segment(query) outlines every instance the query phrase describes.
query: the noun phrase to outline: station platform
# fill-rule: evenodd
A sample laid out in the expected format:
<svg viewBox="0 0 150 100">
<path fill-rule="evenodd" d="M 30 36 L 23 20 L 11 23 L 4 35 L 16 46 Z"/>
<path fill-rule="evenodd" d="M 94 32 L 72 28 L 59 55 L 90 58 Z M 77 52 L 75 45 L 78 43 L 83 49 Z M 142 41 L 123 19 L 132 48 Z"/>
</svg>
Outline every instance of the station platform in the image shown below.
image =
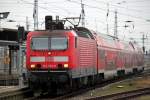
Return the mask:
<svg viewBox="0 0 150 100">
<path fill-rule="evenodd" d="M 0 86 L 0 94 L 5 92 L 12 91 L 19 89 L 19 87 L 17 86 Z"/>
<path fill-rule="evenodd" d="M 28 95 L 32 95 L 32 92 L 30 92 L 28 87 L 26 86 L 21 86 L 23 87 L 17 86 L 0 86 L 0 100 L 24 100 L 24 98 L 30 96 Z"/>
<path fill-rule="evenodd" d="M 20 90 L 24 88 L 27 88 L 29 86 L 25 86 L 19 87 L 21 86 L 0 86 L 0 94 L 13 91 Z"/>
<path fill-rule="evenodd" d="M 20 90 L 27 87 L 27 86 L 20 87 L 18 86 L 0 86 L 0 94 L 13 91 Z"/>
<path fill-rule="evenodd" d="M 17 74 L 13 74 L 15 75 L 11 74 L 13 75 L 1 74 L 0 75 L 0 86 L 7 86 L 14 85 L 18 85 L 18 83 L 19 75 Z"/>
</svg>

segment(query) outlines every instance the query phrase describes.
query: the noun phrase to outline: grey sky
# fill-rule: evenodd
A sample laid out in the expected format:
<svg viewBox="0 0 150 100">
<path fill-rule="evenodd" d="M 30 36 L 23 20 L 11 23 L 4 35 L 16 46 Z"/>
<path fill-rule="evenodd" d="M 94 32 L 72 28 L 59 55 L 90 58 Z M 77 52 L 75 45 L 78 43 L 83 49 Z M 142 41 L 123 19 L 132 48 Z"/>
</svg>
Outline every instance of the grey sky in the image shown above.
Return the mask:
<svg viewBox="0 0 150 100">
<path fill-rule="evenodd" d="M 148 35 L 147 36 L 149 40 L 146 40 L 146 46 L 149 47 L 150 45 L 150 22 L 149 22 L 145 20 L 150 20 L 150 0 L 82 0 L 85 5 L 85 11 L 86 27 L 100 32 L 106 34 L 106 26 L 108 20 L 109 28 L 109 34 L 113 35 L 114 31 L 114 11 L 117 10 L 118 12 L 118 34 L 120 38 L 126 40 L 126 42 L 130 38 L 134 38 L 141 46 L 142 40 L 141 40 L 143 32 L 144 33 Z M 5 20 L 1 21 L 1 27 L 10 28 L 16 28 L 16 25 L 21 25 L 25 26 L 26 18 L 27 15 L 29 18 L 30 26 L 30 30 L 34 29 L 33 28 L 33 4 L 34 0 L 0 0 L 0 12 L 4 12 L 9 11 L 10 13 L 9 17 Z M 52 16 L 58 15 L 62 18 L 67 17 L 77 17 L 81 14 L 80 0 L 39 0 L 39 27 L 40 29 L 44 28 L 44 24 L 42 24 L 44 20 L 44 16 L 47 15 L 54 15 Z M 106 16 L 108 9 L 109 7 L 109 15 L 107 21 L 106 20 Z M 14 20 L 17 22 L 7 22 L 8 19 Z M 134 21 L 130 23 L 126 23 L 127 20 Z M 129 26 L 130 27 L 124 28 L 125 24 Z M 107 6 L 107 3 L 109 3 L 109 6 Z"/>
</svg>

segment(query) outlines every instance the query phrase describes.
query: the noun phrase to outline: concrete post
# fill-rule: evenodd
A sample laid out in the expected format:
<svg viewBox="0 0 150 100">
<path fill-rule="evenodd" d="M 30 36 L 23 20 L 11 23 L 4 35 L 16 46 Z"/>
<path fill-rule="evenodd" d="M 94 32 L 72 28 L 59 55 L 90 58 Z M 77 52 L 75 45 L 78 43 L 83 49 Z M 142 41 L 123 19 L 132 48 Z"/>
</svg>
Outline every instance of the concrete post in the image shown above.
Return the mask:
<svg viewBox="0 0 150 100">
<path fill-rule="evenodd" d="M 20 42 L 19 44 L 19 49 L 18 53 L 19 51 L 18 56 L 18 64 L 19 68 L 18 66 L 19 76 L 19 88 L 22 88 L 24 86 L 23 81 L 22 71 L 23 67 L 22 60 L 22 46 L 21 48 L 22 44 Z"/>
</svg>

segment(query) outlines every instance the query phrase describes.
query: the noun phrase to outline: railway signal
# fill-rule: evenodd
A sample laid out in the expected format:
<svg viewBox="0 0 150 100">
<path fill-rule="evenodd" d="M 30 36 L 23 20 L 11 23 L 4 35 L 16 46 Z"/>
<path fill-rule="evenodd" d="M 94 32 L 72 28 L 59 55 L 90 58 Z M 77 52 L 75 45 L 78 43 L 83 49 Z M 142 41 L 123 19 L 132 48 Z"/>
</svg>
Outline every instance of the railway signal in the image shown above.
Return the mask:
<svg viewBox="0 0 150 100">
<path fill-rule="evenodd" d="M 20 43 L 24 40 L 25 36 L 25 32 L 24 27 L 20 26 L 22 27 L 18 27 L 18 42 Z"/>
</svg>

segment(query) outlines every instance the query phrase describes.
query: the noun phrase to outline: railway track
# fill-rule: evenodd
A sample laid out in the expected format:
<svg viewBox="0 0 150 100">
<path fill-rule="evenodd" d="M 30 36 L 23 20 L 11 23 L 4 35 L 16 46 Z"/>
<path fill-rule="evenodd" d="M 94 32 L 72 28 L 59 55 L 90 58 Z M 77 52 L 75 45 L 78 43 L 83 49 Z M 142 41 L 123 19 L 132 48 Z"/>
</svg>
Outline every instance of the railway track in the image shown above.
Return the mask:
<svg viewBox="0 0 150 100">
<path fill-rule="evenodd" d="M 127 76 L 127 77 L 128 78 L 124 79 L 119 78 L 121 79 L 116 79 L 105 81 L 100 84 L 98 84 L 94 86 L 86 88 L 78 89 L 80 90 L 73 91 L 69 93 L 67 93 L 61 96 L 53 97 L 48 97 L 46 94 L 46 98 L 44 95 L 42 96 L 37 97 L 37 99 L 44 100 L 67 100 L 65 99 L 69 100 L 69 98 L 75 97 L 79 95 L 81 95 L 87 92 L 88 91 L 94 90 L 94 89 L 98 88 L 102 88 L 108 85 L 124 81 L 129 80 L 131 80 L 137 77 L 140 77 L 150 75 L 150 72 L 148 71 L 146 71 L 142 73 L 135 76 L 132 76 L 132 79 L 131 76 Z M 136 96 L 135 97 L 139 95 L 144 95 L 148 93 L 150 93 L 150 88 L 146 88 L 138 90 L 137 90 L 125 93 L 127 94 L 132 93 L 132 95 L 124 95 L 124 99 L 126 97 Z M 102 99 L 103 100 L 103 98 L 104 97 L 106 97 L 104 96 L 102 97 L 97 98 L 99 97 L 93 98 L 88 99 L 91 100 L 101 100 L 101 99 L 102 98 Z M 122 100 L 123 96 L 120 96 L 120 98 L 118 98 L 118 99 Z M 114 95 L 116 94 L 112 94 L 112 96 Z M 33 100 L 36 98 L 32 99 Z M 121 95 L 121 93 L 119 94 Z"/>
<path fill-rule="evenodd" d="M 90 87 L 82 88 L 75 91 L 70 92 L 63 95 L 57 96 L 50 96 L 46 93 L 41 96 L 42 95 L 39 95 L 35 97 L 34 97 L 32 92 L 29 88 L 25 88 L 12 91 L 5 92 L 0 94 L 0 100 L 23 100 L 21 99 L 28 100 L 37 100 L 35 99 L 42 100 L 60 100 L 69 99 L 69 98 L 84 94 L 85 93 L 88 91 L 93 90 L 97 88 L 104 88 L 102 87 L 106 86 L 110 84 L 113 84 L 119 82 L 124 81 L 126 80 L 123 78 L 121 79 L 116 79 L 105 81 L 100 84 Z M 119 97 L 118 99 L 126 98 L 135 97 L 139 95 L 149 94 L 150 92 L 150 88 L 146 88 L 144 89 L 138 90 L 127 92 L 125 93 L 127 94 L 122 93 L 109 95 L 107 96 L 93 98 L 89 98 L 89 100 L 94 100 L 102 98 L 107 98 L 113 96 L 115 97 L 113 98 Z M 132 77 L 132 78 L 145 76 L 150 74 L 148 71 L 142 73 Z M 127 80 L 130 78 L 131 80 L 131 76 L 129 76 L 125 79 Z M 128 95 L 130 93 L 133 95 Z M 122 95 L 123 96 L 118 96 L 118 95 Z"/>
<path fill-rule="evenodd" d="M 131 91 L 130 91 L 119 93 L 109 95 L 96 97 L 87 99 L 88 100 L 128 100 L 129 99 L 138 97 L 142 95 L 146 95 L 150 94 L 150 88 L 141 88 L 143 89 L 139 89 Z"/>
<path fill-rule="evenodd" d="M 101 88 L 108 85 L 108 84 L 122 81 L 123 79 L 116 80 L 115 78 L 115 80 L 111 80 L 105 81 L 100 84 L 95 85 L 93 86 L 81 88 L 77 90 L 69 92 L 70 93 L 65 93 L 64 95 L 54 96 L 48 96 L 48 95 L 46 92 L 45 94 L 41 96 L 41 95 L 36 96 L 38 97 L 32 97 L 28 99 L 31 100 L 36 100 L 34 99 L 43 100 L 66 100 L 66 99 L 80 95 L 81 95 L 86 92 L 92 90 L 96 89 L 97 88 Z"/>
<path fill-rule="evenodd" d="M 25 87 L 26 88 L 12 90 L 0 93 L 0 100 L 23 100 L 25 98 L 33 96 L 32 93 L 32 92 L 29 88 Z"/>
</svg>

